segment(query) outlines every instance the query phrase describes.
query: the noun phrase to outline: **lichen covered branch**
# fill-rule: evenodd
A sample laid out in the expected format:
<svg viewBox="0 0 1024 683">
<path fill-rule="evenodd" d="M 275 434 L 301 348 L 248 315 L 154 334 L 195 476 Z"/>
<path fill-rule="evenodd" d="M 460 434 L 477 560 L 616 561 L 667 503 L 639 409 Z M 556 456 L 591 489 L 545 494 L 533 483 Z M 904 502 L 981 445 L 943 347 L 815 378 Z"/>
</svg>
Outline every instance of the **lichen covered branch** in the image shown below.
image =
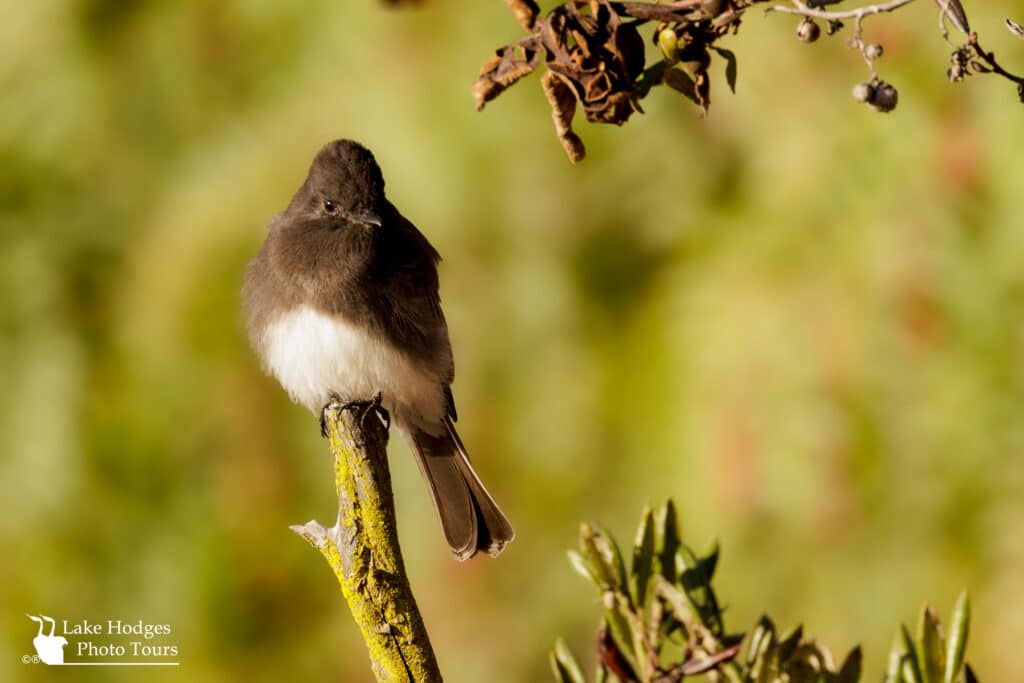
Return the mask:
<svg viewBox="0 0 1024 683">
<path fill-rule="evenodd" d="M 353 410 L 333 404 L 325 410 L 326 430 L 335 464 L 335 482 L 339 505 L 337 522 L 329 529 L 314 521 L 291 527 L 320 551 L 337 577 L 343 595 L 360 630 L 368 650 L 377 681 L 428 683 L 442 680 L 428 636 L 405 573 L 398 537 L 386 448 L 388 437 L 387 425 L 378 418 L 377 407 Z"/>
</svg>

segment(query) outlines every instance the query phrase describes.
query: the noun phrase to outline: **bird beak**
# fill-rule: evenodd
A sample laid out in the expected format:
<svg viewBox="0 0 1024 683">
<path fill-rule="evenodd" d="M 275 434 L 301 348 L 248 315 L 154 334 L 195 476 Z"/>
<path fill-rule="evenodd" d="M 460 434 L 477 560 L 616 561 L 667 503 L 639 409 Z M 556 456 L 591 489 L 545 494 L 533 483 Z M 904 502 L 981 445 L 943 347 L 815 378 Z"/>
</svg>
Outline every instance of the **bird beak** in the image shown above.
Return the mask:
<svg viewBox="0 0 1024 683">
<path fill-rule="evenodd" d="M 380 227 L 382 224 L 381 218 L 374 212 L 365 212 L 355 215 L 354 217 L 357 221 L 365 225 L 370 225 Z"/>
</svg>

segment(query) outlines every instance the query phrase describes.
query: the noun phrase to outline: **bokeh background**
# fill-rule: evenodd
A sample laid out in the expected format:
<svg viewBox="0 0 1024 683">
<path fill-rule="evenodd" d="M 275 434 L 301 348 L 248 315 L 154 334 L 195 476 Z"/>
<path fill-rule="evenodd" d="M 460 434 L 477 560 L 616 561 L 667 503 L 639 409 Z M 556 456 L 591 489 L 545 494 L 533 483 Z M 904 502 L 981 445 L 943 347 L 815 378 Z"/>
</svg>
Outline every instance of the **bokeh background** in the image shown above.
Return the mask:
<svg viewBox="0 0 1024 683">
<path fill-rule="evenodd" d="M 873 114 L 849 97 L 865 66 L 837 37 L 806 46 L 794 39 L 795 18 L 752 13 L 727 45 L 739 55 L 738 93 L 727 93 L 719 63 L 710 119 L 673 91 L 655 92 L 625 128 L 580 124 L 590 158 L 573 168 L 558 145 L 536 75 L 476 113 L 468 90 L 489 50 L 522 34 L 502 2 L 432 2 L 415 9 L 389 10 L 374 1 L 4 0 L 0 33 L 0 627 L 0 680 L 140 681 L 140 670 L 56 670 L 19 663 L 37 629 L 26 615 L 171 624 L 182 668 L 144 671 L 146 681 L 369 680 L 367 656 L 323 559 L 286 527 L 333 512 L 329 454 L 313 418 L 259 371 L 240 322 L 239 281 L 273 214 L 285 206 L 321 143 L 345 135 L 375 150 L 394 200 L 443 253 L 442 290 L 456 357 L 460 430 L 484 478 L 517 526 L 518 538 L 502 557 L 457 564 L 448 555 L 416 467 L 397 438 L 391 448 L 402 538 L 411 579 L 448 681 L 548 681 L 547 649 L 563 633 L 579 652 L 589 651 L 597 616 L 596 597 L 564 560 L 581 520 L 596 520 L 628 539 L 645 503 L 675 497 L 688 541 L 699 548 L 721 541 L 720 587 L 730 628 L 745 629 L 765 610 L 785 627 L 801 622 L 838 652 L 863 642 L 869 681 L 879 677 L 895 629 L 931 600 L 945 616 L 962 586 L 972 590 L 975 615 L 968 656 L 984 681 L 1024 680 L 1024 424 L 1023 111 L 1009 83 L 980 76 L 954 87 L 943 78 L 948 56 L 928 1 L 867 23 L 868 38 L 885 43 L 881 74 L 900 88 L 901 104 L 892 115 Z M 1024 46 L 1001 27 L 1012 2 L 964 2 L 986 45 L 1010 64 L 1024 65 Z"/>
</svg>

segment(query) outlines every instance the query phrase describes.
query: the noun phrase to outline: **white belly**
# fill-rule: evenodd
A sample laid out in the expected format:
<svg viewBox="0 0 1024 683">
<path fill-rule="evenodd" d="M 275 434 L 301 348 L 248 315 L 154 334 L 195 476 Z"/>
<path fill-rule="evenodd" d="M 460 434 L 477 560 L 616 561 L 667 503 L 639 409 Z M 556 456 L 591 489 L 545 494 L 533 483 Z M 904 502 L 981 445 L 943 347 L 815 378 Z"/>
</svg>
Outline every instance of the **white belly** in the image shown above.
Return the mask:
<svg viewBox="0 0 1024 683">
<path fill-rule="evenodd" d="M 288 392 L 292 399 L 318 414 L 333 392 L 346 401 L 371 399 L 379 392 L 382 396 L 384 407 L 401 423 L 434 432 L 442 425 L 444 405 L 439 378 L 421 370 L 413 361 L 386 341 L 341 320 L 318 312 L 307 306 L 301 306 L 277 318 L 264 332 L 263 351 L 264 361 L 269 371 Z"/>
</svg>

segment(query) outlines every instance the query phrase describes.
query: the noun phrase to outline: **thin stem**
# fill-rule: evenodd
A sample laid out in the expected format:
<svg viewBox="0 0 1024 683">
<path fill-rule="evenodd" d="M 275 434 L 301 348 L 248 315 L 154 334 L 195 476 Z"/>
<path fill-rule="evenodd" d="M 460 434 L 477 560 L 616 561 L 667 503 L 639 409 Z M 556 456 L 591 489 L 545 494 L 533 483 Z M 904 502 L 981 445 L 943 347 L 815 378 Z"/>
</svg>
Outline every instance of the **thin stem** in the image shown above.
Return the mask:
<svg viewBox="0 0 1024 683">
<path fill-rule="evenodd" d="M 916 0 L 892 0 L 888 2 L 865 6 L 848 10 L 836 11 L 829 11 L 810 8 L 800 0 L 793 0 L 793 6 L 777 5 L 766 8 L 765 13 L 776 12 L 832 21 L 847 19 L 852 19 L 860 22 L 864 16 L 894 11 Z"/>
<path fill-rule="evenodd" d="M 968 43 L 978 57 L 982 60 L 996 73 L 1024 87 L 1024 77 L 1017 76 L 1005 70 L 996 60 L 994 53 L 985 51 L 980 44 L 976 33 L 973 33 L 969 36 Z"/>
</svg>

